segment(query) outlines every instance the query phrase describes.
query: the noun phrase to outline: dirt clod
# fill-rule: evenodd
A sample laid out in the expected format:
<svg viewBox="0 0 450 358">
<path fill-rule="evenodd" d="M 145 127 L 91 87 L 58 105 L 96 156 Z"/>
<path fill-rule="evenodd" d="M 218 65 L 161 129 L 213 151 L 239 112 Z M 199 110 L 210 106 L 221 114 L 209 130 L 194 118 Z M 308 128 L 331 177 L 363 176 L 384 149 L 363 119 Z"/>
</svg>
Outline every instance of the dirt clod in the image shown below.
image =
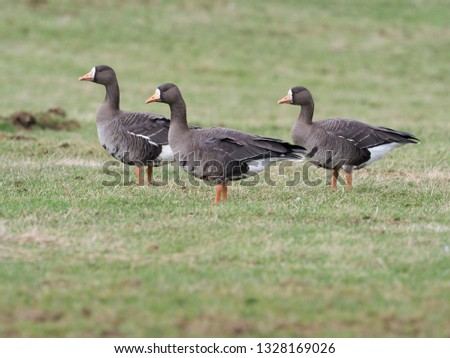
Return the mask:
<svg viewBox="0 0 450 358">
<path fill-rule="evenodd" d="M 76 120 L 66 118 L 66 111 L 59 107 L 55 107 L 47 110 L 48 111 L 34 113 L 22 110 L 15 112 L 9 116 L 0 118 L 2 122 L 9 123 L 13 125 L 15 129 L 21 129 L 32 130 L 36 128 L 58 130 L 71 130 L 78 129 L 80 126 Z"/>
</svg>

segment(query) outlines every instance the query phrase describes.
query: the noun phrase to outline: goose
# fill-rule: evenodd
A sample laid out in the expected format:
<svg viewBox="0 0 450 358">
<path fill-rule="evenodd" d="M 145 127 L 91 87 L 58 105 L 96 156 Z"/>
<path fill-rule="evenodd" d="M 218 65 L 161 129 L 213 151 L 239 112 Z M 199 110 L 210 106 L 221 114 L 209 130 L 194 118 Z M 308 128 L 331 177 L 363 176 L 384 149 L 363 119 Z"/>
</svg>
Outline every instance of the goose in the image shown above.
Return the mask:
<svg viewBox="0 0 450 358">
<path fill-rule="evenodd" d="M 190 174 L 200 179 L 216 184 L 215 204 L 227 201 L 227 186 L 228 182 L 245 178 L 257 174 L 270 165 L 271 161 L 286 160 L 301 160 L 305 149 L 300 146 L 294 145 L 278 139 L 262 137 L 231 129 L 217 127 L 192 130 L 187 124 L 186 105 L 179 88 L 175 84 L 166 83 L 159 86 L 151 97 L 147 99 L 145 103 L 160 102 L 170 105 L 171 119 L 169 131 L 169 143 L 179 162 L 181 167 Z"/>
<path fill-rule="evenodd" d="M 354 169 L 360 169 L 377 160 L 381 159 L 389 152 L 395 148 L 410 143 L 416 144 L 420 142 L 413 134 L 384 127 L 377 127 L 355 120 L 336 118 L 313 122 L 314 102 L 310 92 L 306 87 L 298 86 L 290 89 L 285 97 L 278 100 L 278 104 L 289 104 L 301 106 L 300 114 L 291 131 L 293 142 L 298 145 L 304 146 L 307 150 L 306 158 L 317 166 L 332 170 L 331 188 L 335 190 L 340 168 L 344 171 L 348 190 L 352 189 L 352 173 Z"/>
<path fill-rule="evenodd" d="M 128 165 L 135 165 L 138 185 L 144 185 L 143 167 L 147 165 L 147 183 L 151 184 L 153 167 L 161 165 L 174 160 L 173 153 L 168 143 L 168 136 L 170 121 L 163 116 L 155 113 L 129 112 L 120 110 L 120 93 L 116 73 L 110 66 L 100 65 L 92 68 L 90 72 L 79 78 L 80 81 L 89 81 L 104 85 L 106 90 L 106 96 L 96 113 L 96 122 L 99 141 L 106 151 L 118 160 Z"/>
</svg>

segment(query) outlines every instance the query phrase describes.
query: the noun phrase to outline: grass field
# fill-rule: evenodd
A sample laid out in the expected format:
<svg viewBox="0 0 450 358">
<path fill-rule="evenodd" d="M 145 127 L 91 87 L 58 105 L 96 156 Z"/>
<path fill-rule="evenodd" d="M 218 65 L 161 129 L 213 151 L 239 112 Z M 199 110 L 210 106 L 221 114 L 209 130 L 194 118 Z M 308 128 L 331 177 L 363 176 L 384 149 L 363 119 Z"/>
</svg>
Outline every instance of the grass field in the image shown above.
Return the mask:
<svg viewBox="0 0 450 358">
<path fill-rule="evenodd" d="M 450 224 L 449 219 L 450 7 L 447 1 L 241 1 L 105 1 L 33 0 L 17 2 L 0 0 L 0 117 L 19 110 L 42 111 L 59 105 L 82 126 L 72 131 L 35 130 L 18 132 L 5 125 L 0 133 L 0 336 L 5 337 L 170 337 L 174 336 L 271 337 L 450 337 Z M 400 148 L 378 163 L 354 174 L 354 190 L 348 194 L 341 184 L 334 193 L 324 185 L 325 171 L 309 167 L 309 176 L 293 187 L 284 184 L 304 169 L 300 163 L 286 168 L 284 176 L 271 167 L 272 186 L 262 181 L 255 186 L 233 183 L 226 205 L 213 206 L 213 189 L 205 185 L 176 185 L 171 170 L 155 169 L 157 179 L 169 172 L 168 185 L 156 187 L 129 185 L 104 186 L 103 163 L 111 160 L 98 143 L 94 113 L 105 95 L 101 86 L 76 80 L 97 64 L 110 64 L 118 73 L 122 109 L 170 114 L 165 104 L 143 104 L 159 83 L 176 82 L 184 94 L 191 123 L 206 126 L 223 126 L 290 140 L 290 130 L 300 108 L 275 103 L 294 85 L 304 85 L 314 93 L 317 119 L 336 116 L 351 118 L 412 132 L 422 140 L 421 144 Z M 308 186 L 305 179 L 322 181 L 320 186 Z"/>
</svg>

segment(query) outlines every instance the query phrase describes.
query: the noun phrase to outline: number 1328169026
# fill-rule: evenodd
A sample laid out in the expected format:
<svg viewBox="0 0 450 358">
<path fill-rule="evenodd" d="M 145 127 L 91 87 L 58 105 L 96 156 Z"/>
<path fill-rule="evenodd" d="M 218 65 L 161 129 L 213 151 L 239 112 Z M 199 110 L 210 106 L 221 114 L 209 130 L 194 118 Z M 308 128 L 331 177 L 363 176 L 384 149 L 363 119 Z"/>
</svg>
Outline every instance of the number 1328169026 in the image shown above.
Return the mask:
<svg viewBox="0 0 450 358">
<path fill-rule="evenodd" d="M 284 353 L 299 354 L 306 353 L 304 354 L 313 353 L 317 353 L 321 354 L 328 353 L 335 353 L 334 343 L 329 344 L 325 343 L 300 343 L 296 344 L 292 343 L 258 343 L 257 346 L 257 353 L 267 353 L 265 354 L 274 353 Z"/>
</svg>

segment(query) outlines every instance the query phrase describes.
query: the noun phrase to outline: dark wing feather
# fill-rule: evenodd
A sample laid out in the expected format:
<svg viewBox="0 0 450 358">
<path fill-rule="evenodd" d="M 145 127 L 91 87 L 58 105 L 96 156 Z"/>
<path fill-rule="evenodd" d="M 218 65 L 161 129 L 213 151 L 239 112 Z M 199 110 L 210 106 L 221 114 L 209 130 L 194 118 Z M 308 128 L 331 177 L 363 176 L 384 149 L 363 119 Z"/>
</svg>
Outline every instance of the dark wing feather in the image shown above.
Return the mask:
<svg viewBox="0 0 450 358">
<path fill-rule="evenodd" d="M 168 145 L 168 132 L 170 121 L 162 116 L 151 113 L 127 112 L 122 112 L 114 118 L 114 125 L 109 125 L 109 139 L 106 145 L 108 151 L 116 158 L 127 164 L 138 165 L 145 165 L 156 160 L 161 153 L 164 145 Z M 152 164 L 157 165 L 158 161 Z"/>
<path fill-rule="evenodd" d="M 187 155 L 180 162 L 188 172 L 200 178 L 222 182 L 229 180 L 237 180 L 246 177 L 249 172 L 249 166 L 247 163 L 254 160 L 276 158 L 284 158 L 293 160 L 302 158 L 301 153 L 305 152 L 305 149 L 277 139 L 254 136 L 246 133 L 224 128 L 209 128 L 207 129 L 199 129 L 191 133 L 195 136 L 191 140 L 192 147 Z"/>
<path fill-rule="evenodd" d="M 255 136 L 246 133 L 228 129 L 220 128 L 213 128 L 216 130 L 208 131 L 208 137 L 204 138 L 201 145 L 203 149 L 208 151 L 212 150 L 226 153 L 229 158 L 236 161 L 242 162 L 264 158 L 277 157 L 285 157 L 291 159 L 302 159 L 301 154 L 305 153 L 305 148 L 288 143 L 278 139 Z"/>
<path fill-rule="evenodd" d="M 120 119 L 120 123 L 123 130 L 138 135 L 144 136 L 149 138 L 149 140 L 160 145 L 164 145 L 168 144 L 168 133 L 170 124 L 170 120 L 160 115 L 152 113 L 132 112 L 124 112 Z"/>
<path fill-rule="evenodd" d="M 419 141 L 416 137 L 409 133 L 395 130 L 383 127 L 376 127 L 359 121 L 336 118 L 334 119 L 314 122 L 319 126 L 328 132 L 329 134 L 341 137 L 351 142 L 358 148 L 371 148 L 379 145 L 396 142 L 399 143 L 418 143 Z"/>
</svg>

